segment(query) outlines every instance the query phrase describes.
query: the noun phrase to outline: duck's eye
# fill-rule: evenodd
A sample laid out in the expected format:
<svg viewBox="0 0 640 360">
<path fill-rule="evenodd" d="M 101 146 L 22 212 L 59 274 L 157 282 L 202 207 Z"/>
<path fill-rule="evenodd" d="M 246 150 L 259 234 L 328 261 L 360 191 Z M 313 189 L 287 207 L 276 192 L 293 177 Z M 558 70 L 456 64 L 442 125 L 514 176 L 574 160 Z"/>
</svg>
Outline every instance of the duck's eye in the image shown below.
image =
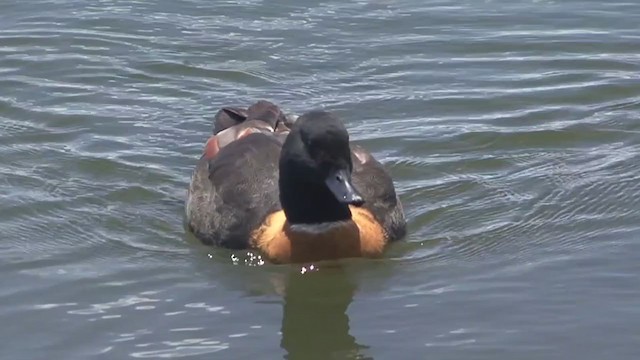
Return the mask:
<svg viewBox="0 0 640 360">
<path fill-rule="evenodd" d="M 343 181 L 343 177 L 341 175 L 337 175 L 336 178 L 336 179 L 338 182 L 342 182 Z"/>
</svg>

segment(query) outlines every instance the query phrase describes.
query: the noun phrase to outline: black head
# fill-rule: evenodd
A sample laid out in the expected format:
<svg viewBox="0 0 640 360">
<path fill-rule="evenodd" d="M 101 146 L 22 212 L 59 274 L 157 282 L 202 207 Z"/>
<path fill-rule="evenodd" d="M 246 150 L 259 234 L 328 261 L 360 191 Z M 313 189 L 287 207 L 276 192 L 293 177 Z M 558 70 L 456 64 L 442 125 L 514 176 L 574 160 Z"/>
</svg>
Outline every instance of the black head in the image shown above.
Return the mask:
<svg viewBox="0 0 640 360">
<path fill-rule="evenodd" d="M 361 206 L 365 201 L 355 188 L 351 180 L 352 164 L 348 133 L 342 122 L 335 116 L 325 111 L 311 111 L 298 118 L 286 139 L 282 149 L 280 160 L 280 174 L 279 183 L 281 204 L 290 223 L 318 223 L 345 220 L 351 217 L 348 205 Z"/>
</svg>

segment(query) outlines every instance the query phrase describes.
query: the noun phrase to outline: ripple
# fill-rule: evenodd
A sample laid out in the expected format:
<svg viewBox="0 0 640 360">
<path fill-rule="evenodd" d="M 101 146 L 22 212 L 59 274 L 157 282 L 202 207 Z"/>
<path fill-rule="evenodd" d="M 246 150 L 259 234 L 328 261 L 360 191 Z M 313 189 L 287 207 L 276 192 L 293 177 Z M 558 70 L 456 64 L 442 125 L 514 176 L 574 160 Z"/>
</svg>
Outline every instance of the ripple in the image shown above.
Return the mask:
<svg viewBox="0 0 640 360">
<path fill-rule="evenodd" d="M 151 351 L 134 352 L 129 355 L 135 358 L 170 358 L 191 356 L 208 354 L 217 352 L 228 349 L 229 347 L 228 343 L 218 343 L 216 344 L 198 345 L 176 346 L 170 349 L 155 350 Z M 196 343 L 201 343 L 203 339 L 194 339 Z M 188 343 L 193 343 L 189 339 Z"/>
</svg>

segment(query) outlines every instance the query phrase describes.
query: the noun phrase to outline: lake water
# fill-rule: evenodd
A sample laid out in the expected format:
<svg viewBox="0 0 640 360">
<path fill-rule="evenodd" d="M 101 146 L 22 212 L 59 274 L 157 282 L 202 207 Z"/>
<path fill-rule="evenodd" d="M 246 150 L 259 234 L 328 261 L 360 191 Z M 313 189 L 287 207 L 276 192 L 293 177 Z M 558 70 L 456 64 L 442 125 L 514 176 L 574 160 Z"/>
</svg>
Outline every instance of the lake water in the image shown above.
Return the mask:
<svg viewBox="0 0 640 360">
<path fill-rule="evenodd" d="M 640 2 L 504 0 L 235 1 L 1 0 L 0 5 L 0 359 L 110 359 L 145 358 L 240 359 L 639 359 L 640 347 Z M 323 107 L 344 119 L 354 141 L 370 149 L 390 170 L 407 213 L 410 234 L 379 260 L 351 260 L 338 264 L 264 266 L 254 254 L 203 247 L 183 228 L 183 205 L 189 177 L 212 126 L 212 116 L 223 105 L 246 106 L 258 99 L 268 99 L 295 113 Z"/>
</svg>

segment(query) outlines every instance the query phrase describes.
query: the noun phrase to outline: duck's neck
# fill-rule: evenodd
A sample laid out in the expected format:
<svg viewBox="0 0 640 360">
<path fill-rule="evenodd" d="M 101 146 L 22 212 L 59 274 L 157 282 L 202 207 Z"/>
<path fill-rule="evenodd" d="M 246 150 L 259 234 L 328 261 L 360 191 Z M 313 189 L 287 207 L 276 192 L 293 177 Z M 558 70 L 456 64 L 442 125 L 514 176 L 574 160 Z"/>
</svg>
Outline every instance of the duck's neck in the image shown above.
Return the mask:
<svg viewBox="0 0 640 360">
<path fill-rule="evenodd" d="M 280 198 L 281 204 L 289 224 L 294 225 L 302 224 L 307 225 L 322 224 L 341 221 L 345 221 L 351 219 L 352 214 L 347 204 L 340 203 L 326 186 L 304 183 L 289 178 L 285 176 L 281 176 L 279 184 L 280 190 Z"/>
</svg>

